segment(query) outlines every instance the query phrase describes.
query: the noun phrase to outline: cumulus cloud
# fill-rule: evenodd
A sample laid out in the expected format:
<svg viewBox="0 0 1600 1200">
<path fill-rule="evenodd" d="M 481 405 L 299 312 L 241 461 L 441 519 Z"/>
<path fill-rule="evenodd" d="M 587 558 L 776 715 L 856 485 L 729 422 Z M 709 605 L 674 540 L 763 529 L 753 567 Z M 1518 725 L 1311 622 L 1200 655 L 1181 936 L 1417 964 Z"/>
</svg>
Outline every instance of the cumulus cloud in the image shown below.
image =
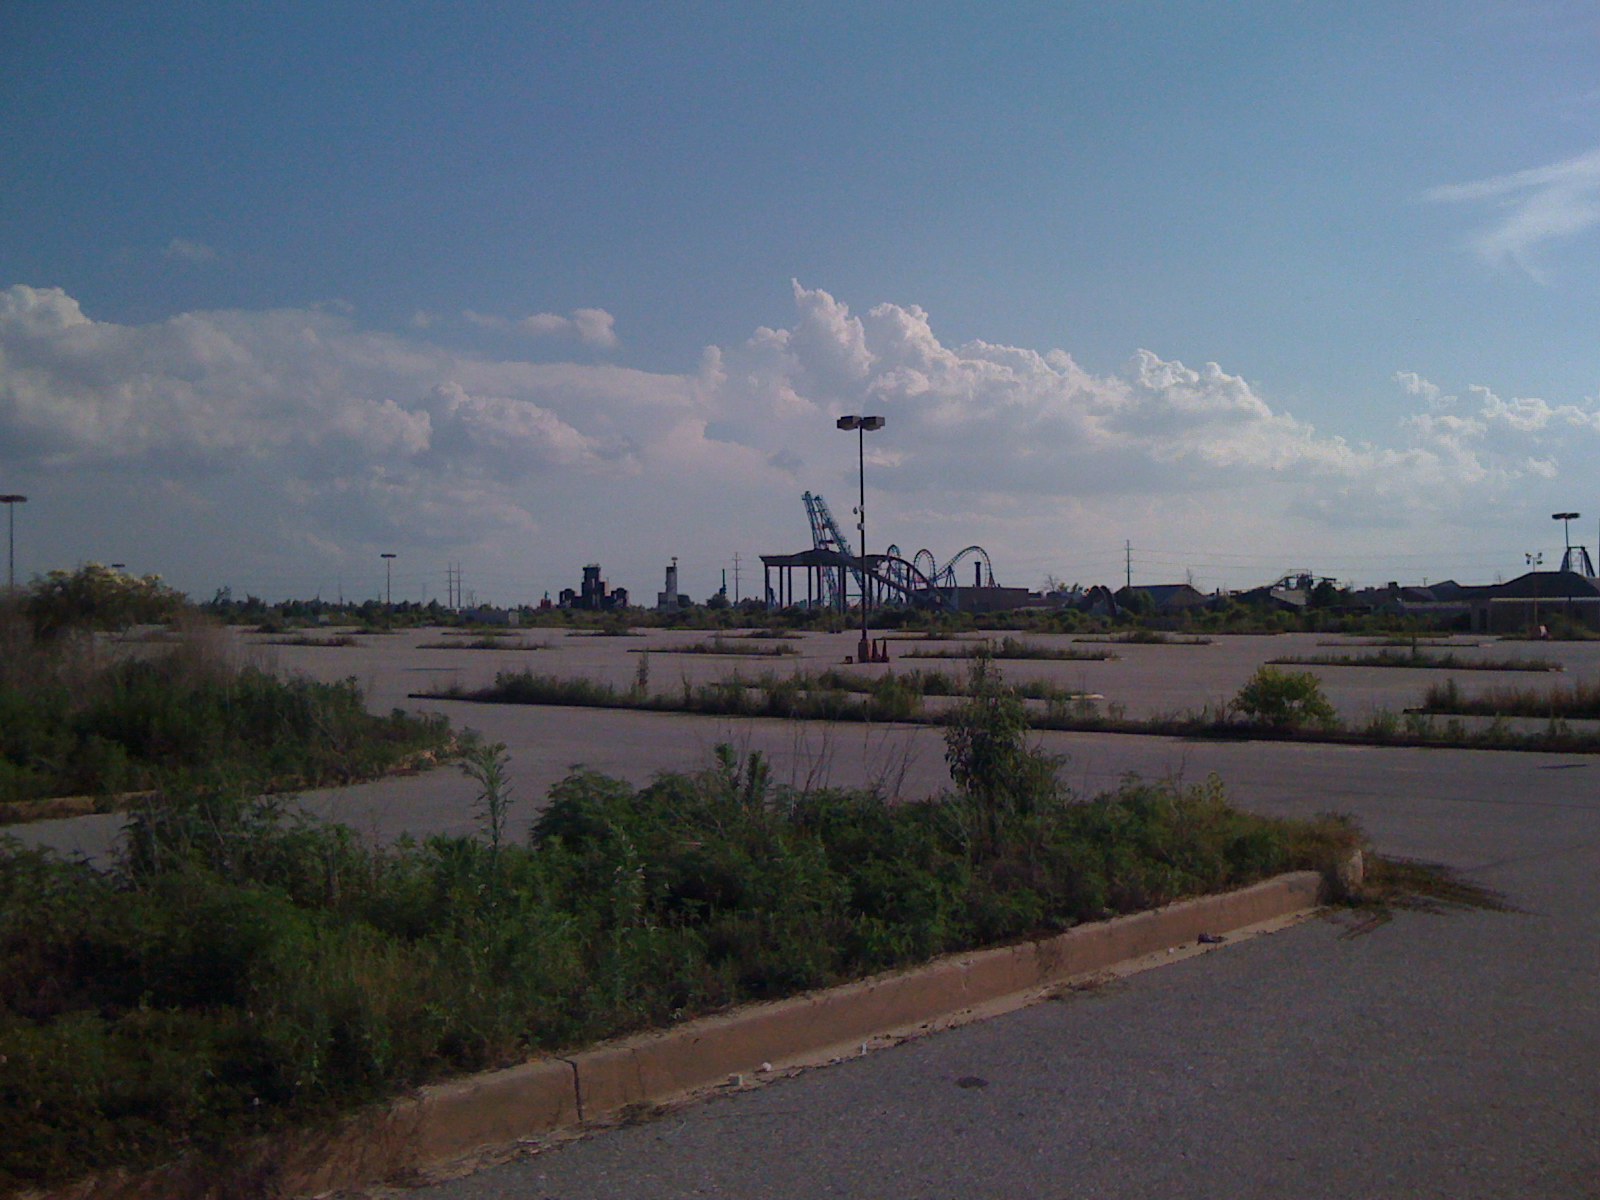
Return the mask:
<svg viewBox="0 0 1600 1200">
<path fill-rule="evenodd" d="M 1470 241 L 1474 250 L 1492 265 L 1514 265 L 1538 280 L 1545 277 L 1534 253 L 1546 243 L 1579 235 L 1600 224 L 1600 149 L 1555 163 L 1473 182 L 1436 187 L 1425 192 L 1425 198 L 1434 202 L 1486 206 L 1498 214 Z"/>
<path fill-rule="evenodd" d="M 163 256 L 170 259 L 196 264 L 215 262 L 219 257 L 216 251 L 207 244 L 187 238 L 173 237 L 163 249 Z"/>
<path fill-rule="evenodd" d="M 463 314 L 466 320 L 481 327 L 515 332 L 534 337 L 555 337 L 576 340 L 586 345 L 603 349 L 615 348 L 620 342 L 615 332 L 615 318 L 606 310 L 595 308 L 578 308 L 566 316 L 549 312 L 541 312 L 516 320 L 466 310 Z"/>
<path fill-rule="evenodd" d="M 0 292 L 0 469 L 82 483 L 87 494 L 120 471 L 185 529 L 235 519 L 225 550 L 260 534 L 269 517 L 280 554 L 362 555 L 378 543 L 474 545 L 518 562 L 531 551 L 582 561 L 626 553 L 645 563 L 711 544 L 753 550 L 797 549 L 806 536 L 798 493 L 854 487 L 854 454 L 831 420 L 852 411 L 885 415 L 887 428 L 866 438 L 876 518 L 903 544 L 985 542 L 998 561 L 1037 562 L 1070 541 L 1161 528 L 1163 536 L 1224 537 L 1285 527 L 1335 533 L 1459 519 L 1462 512 L 1511 512 L 1530 488 L 1592 466 L 1600 425 L 1594 406 L 1502 395 L 1476 384 L 1454 393 L 1412 371 L 1393 376 L 1409 407 L 1385 444 L 1355 443 L 1279 408 L 1245 377 L 1211 362 L 1193 366 L 1139 349 L 1117 373 L 1090 373 L 1062 349 L 1040 351 L 979 340 L 947 345 L 919 306 L 880 303 L 859 314 L 825 291 L 793 284 L 794 320 L 705 353 L 695 372 L 666 374 L 597 363 L 537 362 L 453 352 L 413 328 L 402 335 L 363 329 L 350 314 L 312 309 L 192 312 L 138 327 L 97 320 L 61 289 L 15 286 Z"/>
</svg>

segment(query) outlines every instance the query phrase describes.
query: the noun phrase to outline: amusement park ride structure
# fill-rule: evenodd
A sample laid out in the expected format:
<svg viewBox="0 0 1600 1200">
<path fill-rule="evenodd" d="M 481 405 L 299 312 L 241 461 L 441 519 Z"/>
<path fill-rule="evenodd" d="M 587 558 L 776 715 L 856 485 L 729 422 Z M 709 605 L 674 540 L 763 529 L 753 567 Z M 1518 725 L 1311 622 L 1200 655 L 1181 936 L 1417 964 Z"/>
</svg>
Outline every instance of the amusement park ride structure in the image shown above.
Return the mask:
<svg viewBox="0 0 1600 1200">
<path fill-rule="evenodd" d="M 958 607 L 961 587 L 995 588 L 992 566 L 987 550 L 977 545 L 965 547 L 941 566 L 926 547 L 907 559 L 896 544 L 888 546 L 886 554 L 857 557 L 822 496 L 806 492 L 803 497 L 812 536 L 812 550 L 799 555 L 762 557 L 769 570 L 803 568 L 812 573 L 817 585 L 808 587 L 807 602 L 844 610 L 866 593 L 873 604 L 894 604 L 951 610 Z M 963 584 L 960 579 L 969 560 L 974 565 L 970 583 Z M 782 605 L 781 595 L 773 601 Z"/>
</svg>

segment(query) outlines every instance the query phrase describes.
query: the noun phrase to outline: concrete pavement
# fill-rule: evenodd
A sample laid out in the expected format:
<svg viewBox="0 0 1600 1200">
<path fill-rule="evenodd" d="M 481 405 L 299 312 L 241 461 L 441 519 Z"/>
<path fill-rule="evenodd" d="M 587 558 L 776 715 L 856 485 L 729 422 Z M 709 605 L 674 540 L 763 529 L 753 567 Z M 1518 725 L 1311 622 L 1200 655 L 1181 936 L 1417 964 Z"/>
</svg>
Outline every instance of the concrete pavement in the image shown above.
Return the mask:
<svg viewBox="0 0 1600 1200">
<path fill-rule="evenodd" d="M 1600 804 L 1574 771 L 1547 772 L 1529 763 L 1528 791 L 1503 793 L 1507 775 L 1467 795 L 1335 795 L 1378 831 L 1380 844 L 1451 861 L 1510 896 L 1525 912 L 1408 913 L 1364 936 L 1345 938 L 1346 924 L 1325 919 L 1055 1002 L 602 1134 L 449 1184 L 408 1193 L 429 1200 L 841 1196 L 860 1197 L 1575 1197 L 1600 1195 L 1600 924 L 1594 900 L 1600 857 Z M 1434 759 L 1441 775 L 1471 780 L 1473 765 Z M 1272 808 L 1322 808 L 1311 796 L 1283 799 Z M 1544 777 L 1563 780 L 1551 795 L 1533 786 Z"/>
</svg>

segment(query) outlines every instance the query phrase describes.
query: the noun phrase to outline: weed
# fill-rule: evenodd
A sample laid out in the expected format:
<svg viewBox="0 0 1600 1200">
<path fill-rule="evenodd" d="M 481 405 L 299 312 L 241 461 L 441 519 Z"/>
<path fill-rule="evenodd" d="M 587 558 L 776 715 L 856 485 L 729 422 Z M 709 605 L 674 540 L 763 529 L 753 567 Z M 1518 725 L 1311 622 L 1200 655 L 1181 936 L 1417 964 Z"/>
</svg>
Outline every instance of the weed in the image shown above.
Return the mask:
<svg viewBox="0 0 1600 1200">
<path fill-rule="evenodd" d="M 1561 664 L 1550 660 L 1516 658 L 1476 659 L 1452 653 L 1434 654 L 1418 651 L 1413 643 L 1409 652 L 1404 654 L 1385 649 L 1374 655 L 1342 656 L 1334 655 L 1278 657 L 1270 660 L 1272 665 L 1306 665 L 1324 667 L 1413 668 L 1422 669 L 1442 669 L 1463 671 L 1546 672 L 1563 670 Z"/>
<path fill-rule="evenodd" d="M 1421 706 L 1424 711 L 1441 714 L 1565 718 L 1600 718 L 1600 682 L 1576 681 L 1571 687 L 1545 690 L 1531 688 L 1517 689 L 1505 688 L 1493 689 L 1468 698 L 1462 692 L 1454 679 L 1428 689 Z"/>
<path fill-rule="evenodd" d="M 152 788 L 174 774 L 198 780 L 246 775 L 265 789 L 346 783 L 383 774 L 419 754 L 444 752 L 450 740 L 444 719 L 413 717 L 398 711 L 386 718 L 369 714 L 354 681 L 327 684 L 279 677 L 253 667 L 237 667 L 221 630 L 202 627 L 184 633 L 156 654 L 107 663 L 75 649 L 70 639 L 35 644 L 6 668 L 0 690 L 0 803 L 76 794 L 101 795 Z"/>
<path fill-rule="evenodd" d="M 1434 914 L 1464 910 L 1520 912 L 1504 894 L 1468 879 L 1459 870 L 1440 863 L 1367 854 L 1364 882 L 1348 901 L 1363 917 L 1343 935 L 1353 937 L 1368 933 L 1391 920 L 1398 909 Z"/>
</svg>

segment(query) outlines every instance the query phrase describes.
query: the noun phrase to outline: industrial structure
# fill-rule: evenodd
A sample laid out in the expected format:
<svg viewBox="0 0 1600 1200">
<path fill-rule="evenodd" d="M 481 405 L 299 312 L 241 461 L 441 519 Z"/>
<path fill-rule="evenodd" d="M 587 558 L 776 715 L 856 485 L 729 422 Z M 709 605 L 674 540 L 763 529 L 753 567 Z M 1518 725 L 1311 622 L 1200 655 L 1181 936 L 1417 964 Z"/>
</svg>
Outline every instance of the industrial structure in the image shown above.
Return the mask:
<svg viewBox="0 0 1600 1200">
<path fill-rule="evenodd" d="M 559 595 L 559 607 L 591 611 L 606 611 L 626 608 L 628 604 L 628 591 L 624 588 L 609 589 L 601 576 L 601 567 L 597 562 L 584 566 L 581 590 L 577 592 L 569 588 L 562 590 Z"/>
<path fill-rule="evenodd" d="M 864 599 L 869 606 L 893 605 L 951 611 L 983 612 L 1004 610 L 1038 602 L 1038 597 L 1027 589 L 996 586 L 990 557 L 981 545 L 967 546 L 941 565 L 926 547 L 907 558 L 896 544 L 890 544 L 884 554 L 855 555 L 822 496 L 807 492 L 802 497 L 812 538 L 812 548 L 794 554 L 762 554 L 767 607 L 821 607 L 844 611 Z M 969 583 L 963 581 L 968 563 L 973 568 Z"/>
<path fill-rule="evenodd" d="M 664 589 L 657 596 L 656 610 L 663 613 L 674 613 L 690 606 L 692 602 L 689 597 L 680 593 L 678 589 L 678 558 L 674 555 L 665 571 Z"/>
</svg>

